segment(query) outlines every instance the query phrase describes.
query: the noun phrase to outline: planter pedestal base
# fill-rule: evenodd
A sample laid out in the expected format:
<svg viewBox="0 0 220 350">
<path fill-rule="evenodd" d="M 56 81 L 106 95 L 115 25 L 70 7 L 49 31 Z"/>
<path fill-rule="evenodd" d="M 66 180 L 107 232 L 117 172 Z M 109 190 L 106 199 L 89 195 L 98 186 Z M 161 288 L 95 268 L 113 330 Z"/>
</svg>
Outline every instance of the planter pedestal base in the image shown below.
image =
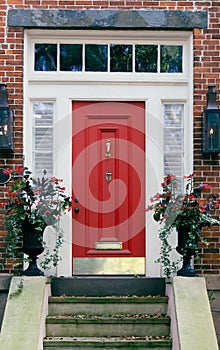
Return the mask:
<svg viewBox="0 0 220 350">
<path fill-rule="evenodd" d="M 195 271 L 191 266 L 190 262 L 191 260 L 191 256 L 183 256 L 183 265 L 181 269 L 177 271 L 177 276 L 195 277 L 196 276 L 196 272 Z"/>
<path fill-rule="evenodd" d="M 37 258 L 36 256 L 32 257 L 34 256 L 30 256 L 27 258 L 31 261 L 29 261 L 29 265 L 27 269 L 25 271 L 24 270 L 22 274 L 26 276 L 44 276 L 44 275 L 43 271 L 40 270 L 37 265 Z"/>
<path fill-rule="evenodd" d="M 22 250 L 28 257 L 29 264 L 28 268 L 24 271 L 23 270 L 23 275 L 30 276 L 44 276 L 44 273 L 38 268 L 37 263 L 37 257 L 44 251 L 43 242 L 43 235 L 44 229 L 40 230 L 33 224 L 27 221 L 24 221 L 22 226 L 23 238 L 23 245 Z"/>
</svg>

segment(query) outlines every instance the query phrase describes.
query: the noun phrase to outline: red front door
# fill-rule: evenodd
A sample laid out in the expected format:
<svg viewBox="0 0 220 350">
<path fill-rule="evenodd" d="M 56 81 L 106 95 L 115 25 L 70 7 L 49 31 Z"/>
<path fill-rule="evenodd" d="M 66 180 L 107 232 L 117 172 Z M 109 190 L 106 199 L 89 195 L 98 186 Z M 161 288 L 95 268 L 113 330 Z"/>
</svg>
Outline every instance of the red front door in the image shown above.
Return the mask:
<svg viewBox="0 0 220 350">
<path fill-rule="evenodd" d="M 94 263 L 98 265 L 108 259 L 145 257 L 145 212 L 144 208 L 145 197 L 145 102 L 73 102 L 73 110 L 72 169 L 74 208 L 73 213 L 73 240 L 72 244 L 73 264 L 73 273 L 89 271 L 88 265 Z"/>
</svg>

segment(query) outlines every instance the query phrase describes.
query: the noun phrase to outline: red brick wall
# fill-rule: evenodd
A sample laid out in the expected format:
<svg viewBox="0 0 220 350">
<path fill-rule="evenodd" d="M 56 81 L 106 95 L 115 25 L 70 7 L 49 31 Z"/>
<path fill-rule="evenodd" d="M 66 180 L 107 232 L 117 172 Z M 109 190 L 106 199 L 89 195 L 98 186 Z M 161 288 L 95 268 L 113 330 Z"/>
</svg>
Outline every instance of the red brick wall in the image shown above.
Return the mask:
<svg viewBox="0 0 220 350">
<path fill-rule="evenodd" d="M 206 104 L 206 96 L 208 84 L 216 86 L 218 106 L 220 104 L 220 28 L 220 9 L 218 1 L 201 1 L 197 2 L 201 8 L 209 11 L 209 25 L 207 29 L 203 30 L 194 29 L 194 34 L 194 170 L 198 178 L 198 182 L 208 182 L 212 188 L 212 192 L 218 194 L 219 192 L 220 179 L 219 156 L 202 155 L 201 150 L 202 129 L 201 128 L 201 114 Z M 201 245 L 200 261 L 196 266 L 198 273 L 213 274 L 220 274 L 220 236 L 218 227 L 212 227 L 211 230 L 204 230 L 204 235 L 210 243 L 208 247 Z"/>
<path fill-rule="evenodd" d="M 100 9 L 104 8 L 115 9 L 152 9 L 175 10 L 205 10 L 209 12 L 209 20 L 208 28 L 204 30 L 194 29 L 194 171 L 198 177 L 198 181 L 209 182 L 216 193 L 220 192 L 219 156 L 202 156 L 201 134 L 202 136 L 201 121 L 201 115 L 206 103 L 206 96 L 208 85 L 215 85 L 218 93 L 218 100 L 220 95 L 220 14 L 220 10 L 219 1 L 187 1 L 121 0 L 1 0 L 0 7 L 0 82 L 7 84 L 9 95 L 9 103 L 15 114 L 15 152 L 13 156 L 7 157 L 0 155 L 0 167 L 20 165 L 23 161 L 23 146 L 22 142 L 23 138 L 22 132 L 23 122 L 22 118 L 23 112 L 23 30 L 19 28 L 14 29 L 6 27 L 6 14 L 8 8 L 25 8 L 29 9 L 38 8 L 44 9 L 51 8 L 74 9 L 93 8 Z M 201 247 L 201 260 L 199 265 L 196 265 L 199 273 L 220 274 L 220 237 L 218 227 L 210 231 L 206 231 L 205 234 L 210 242 L 210 247 Z M 0 263 L 4 253 L 4 249 L 2 241 L 2 237 L 4 233 L 3 226 L 1 223 L 0 244 Z M 1 185 L 0 199 L 4 202 L 4 189 Z"/>
</svg>

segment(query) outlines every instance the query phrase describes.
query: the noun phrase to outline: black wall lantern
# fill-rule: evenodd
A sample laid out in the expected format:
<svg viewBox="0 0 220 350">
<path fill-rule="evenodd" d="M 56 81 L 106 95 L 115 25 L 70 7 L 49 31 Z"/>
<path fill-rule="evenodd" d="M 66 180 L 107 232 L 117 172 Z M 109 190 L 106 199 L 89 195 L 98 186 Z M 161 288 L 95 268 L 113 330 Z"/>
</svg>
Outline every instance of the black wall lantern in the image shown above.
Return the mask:
<svg viewBox="0 0 220 350">
<path fill-rule="evenodd" d="M 6 85 L 4 84 L 0 84 L 0 153 L 4 152 L 13 152 L 13 112 L 9 106 L 8 103 L 8 93 L 6 89 Z"/>
<path fill-rule="evenodd" d="M 203 153 L 209 154 L 220 153 L 220 111 L 216 103 L 216 96 L 215 87 L 213 86 L 209 86 L 208 88 L 207 99 L 207 106 L 203 113 Z"/>
</svg>

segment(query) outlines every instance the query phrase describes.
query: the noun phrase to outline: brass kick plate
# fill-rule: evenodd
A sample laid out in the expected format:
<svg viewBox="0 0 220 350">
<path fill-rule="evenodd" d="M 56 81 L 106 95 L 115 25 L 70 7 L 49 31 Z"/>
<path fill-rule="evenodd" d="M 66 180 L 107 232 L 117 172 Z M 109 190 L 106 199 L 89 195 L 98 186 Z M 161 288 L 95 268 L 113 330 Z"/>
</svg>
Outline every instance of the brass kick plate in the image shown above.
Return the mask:
<svg viewBox="0 0 220 350">
<path fill-rule="evenodd" d="M 145 257 L 137 257 L 133 258 L 129 257 L 125 258 L 121 257 L 117 258 L 115 257 L 105 258 L 99 257 L 101 258 L 73 258 L 73 274 L 76 275 L 134 275 L 138 275 L 145 274 Z"/>
<path fill-rule="evenodd" d="M 96 242 L 95 245 L 95 249 L 98 250 L 122 250 L 122 242 L 105 242 L 99 241 L 101 242 Z"/>
</svg>

